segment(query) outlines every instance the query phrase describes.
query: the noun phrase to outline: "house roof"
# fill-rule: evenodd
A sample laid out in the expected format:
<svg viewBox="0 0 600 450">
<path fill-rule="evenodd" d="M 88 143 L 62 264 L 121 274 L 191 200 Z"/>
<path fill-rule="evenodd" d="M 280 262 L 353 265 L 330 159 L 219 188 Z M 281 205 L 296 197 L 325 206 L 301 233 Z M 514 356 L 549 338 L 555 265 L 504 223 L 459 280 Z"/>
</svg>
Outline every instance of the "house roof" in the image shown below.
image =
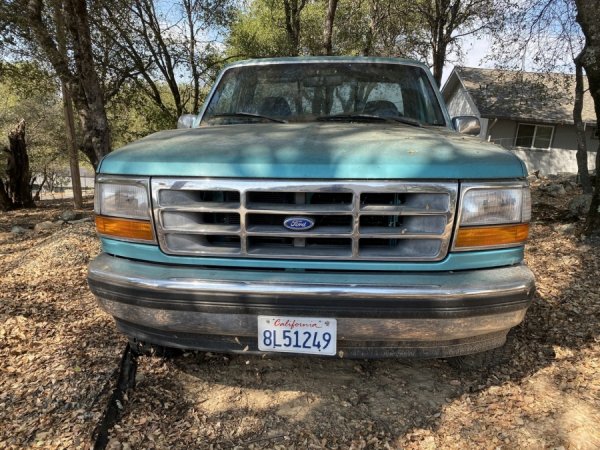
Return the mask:
<svg viewBox="0 0 600 450">
<path fill-rule="evenodd" d="M 573 124 L 573 112 L 575 81 L 575 75 L 555 73 L 540 73 L 464 67 L 455 67 L 443 90 L 445 99 L 450 95 L 457 83 L 461 83 L 471 97 L 483 118 L 494 118 L 547 123 L 554 123 Z M 587 89 L 587 78 L 584 78 L 584 102 L 582 114 L 583 121 L 590 124 L 596 123 L 593 100 Z"/>
</svg>

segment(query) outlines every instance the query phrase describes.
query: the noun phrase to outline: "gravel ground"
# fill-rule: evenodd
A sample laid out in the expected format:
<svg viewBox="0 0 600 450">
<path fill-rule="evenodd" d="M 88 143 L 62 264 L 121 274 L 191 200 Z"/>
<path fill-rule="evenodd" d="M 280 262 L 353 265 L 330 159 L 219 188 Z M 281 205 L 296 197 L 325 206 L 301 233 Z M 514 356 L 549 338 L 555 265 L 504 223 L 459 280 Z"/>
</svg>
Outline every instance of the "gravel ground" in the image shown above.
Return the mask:
<svg viewBox="0 0 600 450">
<path fill-rule="evenodd" d="M 339 448 L 343 449 L 382 448 L 432 449 L 437 448 L 542 448 L 587 449 L 600 448 L 600 242 L 580 236 L 580 224 L 567 217 L 566 206 L 575 189 L 559 199 L 543 196 L 538 183 L 534 192 L 534 222 L 526 260 L 537 276 L 538 292 L 524 323 L 516 329 L 511 362 L 490 371 L 457 372 L 441 360 L 424 361 L 404 360 L 361 361 L 273 356 L 237 356 L 191 352 L 169 359 L 140 357 L 136 389 L 130 393 L 118 424 L 111 431 L 110 449 L 193 448 Z M 89 448 L 91 432 L 99 421 L 116 378 L 116 369 L 126 341 L 116 332 L 112 319 L 98 309 L 85 281 L 88 261 L 100 251 L 92 223 L 62 224 L 57 229 L 38 233 L 31 231 L 16 236 L 9 231 L 16 225 L 28 228 L 44 220 L 55 220 L 69 203 L 48 201 L 33 210 L 0 214 L 0 448 Z M 89 201 L 83 215 L 92 215 Z"/>
</svg>

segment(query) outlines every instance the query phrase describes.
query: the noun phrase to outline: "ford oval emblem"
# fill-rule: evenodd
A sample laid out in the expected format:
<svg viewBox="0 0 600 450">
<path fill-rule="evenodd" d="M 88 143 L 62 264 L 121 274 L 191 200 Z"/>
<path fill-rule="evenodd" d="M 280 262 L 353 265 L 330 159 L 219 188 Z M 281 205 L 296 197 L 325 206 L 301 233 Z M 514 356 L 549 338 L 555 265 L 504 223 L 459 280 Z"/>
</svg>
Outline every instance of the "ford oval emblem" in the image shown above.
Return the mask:
<svg viewBox="0 0 600 450">
<path fill-rule="evenodd" d="M 289 217 L 284 220 L 283 224 L 287 229 L 295 231 L 305 231 L 311 229 L 315 224 L 314 220 L 310 218 L 306 217 Z"/>
</svg>

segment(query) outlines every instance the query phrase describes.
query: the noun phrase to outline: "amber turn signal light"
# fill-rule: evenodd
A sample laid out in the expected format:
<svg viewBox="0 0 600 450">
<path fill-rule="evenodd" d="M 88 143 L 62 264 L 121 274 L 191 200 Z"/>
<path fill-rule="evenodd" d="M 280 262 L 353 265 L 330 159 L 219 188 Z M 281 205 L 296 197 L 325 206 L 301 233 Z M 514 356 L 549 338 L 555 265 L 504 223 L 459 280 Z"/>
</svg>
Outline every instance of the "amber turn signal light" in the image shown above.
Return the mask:
<svg viewBox="0 0 600 450">
<path fill-rule="evenodd" d="M 455 248 L 490 247 L 516 245 L 523 244 L 527 239 L 529 231 L 529 224 L 523 222 L 522 224 L 491 226 L 483 226 L 459 228 L 456 237 Z"/>
<path fill-rule="evenodd" d="M 111 217 L 97 215 L 95 219 L 96 227 L 98 232 L 103 235 L 116 237 L 126 239 L 154 241 L 154 238 L 150 221 L 145 221 L 128 219 Z"/>
</svg>

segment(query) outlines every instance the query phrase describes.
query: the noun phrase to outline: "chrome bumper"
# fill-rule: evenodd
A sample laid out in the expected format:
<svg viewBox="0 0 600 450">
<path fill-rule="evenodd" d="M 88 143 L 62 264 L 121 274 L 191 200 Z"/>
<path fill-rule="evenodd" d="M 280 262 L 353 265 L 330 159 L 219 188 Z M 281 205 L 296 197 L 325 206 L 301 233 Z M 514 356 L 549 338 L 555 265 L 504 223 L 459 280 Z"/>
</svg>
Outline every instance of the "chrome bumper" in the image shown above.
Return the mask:
<svg viewBox="0 0 600 450">
<path fill-rule="evenodd" d="M 447 356 L 484 350 L 502 345 L 507 331 L 522 321 L 535 289 L 533 275 L 525 265 L 462 272 L 385 274 L 377 273 L 280 272 L 212 269 L 181 266 L 167 266 L 129 260 L 102 254 L 89 265 L 89 285 L 104 310 L 115 317 L 120 328 L 128 335 L 159 344 L 191 348 L 213 349 L 215 345 L 201 344 L 203 336 L 213 343 L 215 337 L 222 337 L 224 341 L 237 344 L 217 348 L 230 351 L 246 349 L 246 342 L 254 343 L 257 332 L 257 315 L 317 316 L 337 318 L 338 346 L 343 355 L 344 348 L 384 348 L 425 349 L 425 356 Z"/>
</svg>

